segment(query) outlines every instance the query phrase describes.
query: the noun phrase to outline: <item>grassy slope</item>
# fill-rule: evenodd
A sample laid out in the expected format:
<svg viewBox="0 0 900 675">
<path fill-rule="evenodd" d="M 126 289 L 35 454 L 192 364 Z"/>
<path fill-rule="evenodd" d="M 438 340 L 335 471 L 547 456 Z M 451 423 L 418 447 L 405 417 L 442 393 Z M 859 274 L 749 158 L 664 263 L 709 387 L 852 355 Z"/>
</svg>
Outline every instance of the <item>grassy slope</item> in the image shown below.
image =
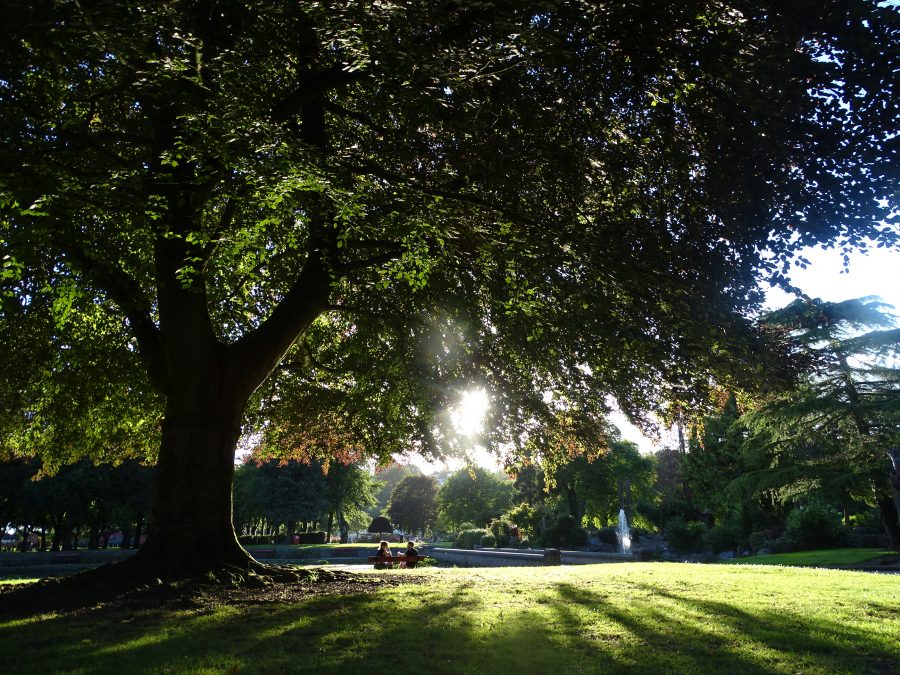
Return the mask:
<svg viewBox="0 0 900 675">
<path fill-rule="evenodd" d="M 315 597 L 293 605 L 232 606 L 213 610 L 95 613 L 0 623 L 0 647 L 6 672 L 305 672 L 328 673 L 392 672 L 409 667 L 428 673 L 498 673 L 659 672 L 898 672 L 900 665 L 900 579 L 891 576 L 815 569 L 644 563 L 553 568 L 439 569 L 381 572 L 420 575 L 426 583 L 385 589 L 373 594 Z"/>
<path fill-rule="evenodd" d="M 857 565 L 884 556 L 895 554 L 893 551 L 868 548 L 846 548 L 796 552 L 747 557 L 723 561 L 727 564 L 780 565 L 801 566 L 822 566 L 835 567 Z"/>
</svg>

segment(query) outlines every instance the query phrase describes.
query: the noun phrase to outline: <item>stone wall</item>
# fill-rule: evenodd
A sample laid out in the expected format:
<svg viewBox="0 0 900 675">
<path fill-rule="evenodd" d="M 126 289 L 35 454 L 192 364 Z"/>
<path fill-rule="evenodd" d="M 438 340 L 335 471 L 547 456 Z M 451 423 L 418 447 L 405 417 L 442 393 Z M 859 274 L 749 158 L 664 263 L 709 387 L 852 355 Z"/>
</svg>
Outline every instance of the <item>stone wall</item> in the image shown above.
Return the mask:
<svg viewBox="0 0 900 675">
<path fill-rule="evenodd" d="M 476 550 L 433 548 L 429 547 L 426 554 L 443 564 L 465 567 L 511 566 L 541 566 L 629 562 L 641 559 L 640 552 L 635 550 L 635 555 L 630 554 L 557 550 L 553 549 L 530 549 L 526 551 L 519 549 L 484 549 Z"/>
<path fill-rule="evenodd" d="M 442 564 L 464 567 L 524 566 L 543 566 L 548 563 L 544 551 L 518 552 L 500 551 L 491 549 L 485 550 L 474 550 L 439 548 L 428 548 L 427 555 Z"/>
</svg>

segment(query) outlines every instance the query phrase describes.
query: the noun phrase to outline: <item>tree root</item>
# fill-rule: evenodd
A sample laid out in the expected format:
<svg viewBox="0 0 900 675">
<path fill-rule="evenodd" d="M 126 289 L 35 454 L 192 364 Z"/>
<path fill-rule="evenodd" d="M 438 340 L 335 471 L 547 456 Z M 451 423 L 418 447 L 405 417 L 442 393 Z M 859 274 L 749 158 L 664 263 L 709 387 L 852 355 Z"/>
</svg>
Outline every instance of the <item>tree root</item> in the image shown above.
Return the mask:
<svg viewBox="0 0 900 675">
<path fill-rule="evenodd" d="M 221 594 L 261 591 L 283 585 L 353 584 L 362 580 L 352 572 L 319 569 L 291 568 L 266 565 L 249 558 L 246 565 L 220 564 L 201 573 L 171 575 L 167 578 L 157 576 L 153 567 L 132 558 L 125 561 L 103 566 L 63 578 L 43 579 L 33 584 L 0 587 L 0 615 L 17 616 L 30 616 L 52 612 L 76 612 L 107 605 L 135 605 L 150 607 L 175 602 L 183 602 L 208 592 Z"/>
</svg>

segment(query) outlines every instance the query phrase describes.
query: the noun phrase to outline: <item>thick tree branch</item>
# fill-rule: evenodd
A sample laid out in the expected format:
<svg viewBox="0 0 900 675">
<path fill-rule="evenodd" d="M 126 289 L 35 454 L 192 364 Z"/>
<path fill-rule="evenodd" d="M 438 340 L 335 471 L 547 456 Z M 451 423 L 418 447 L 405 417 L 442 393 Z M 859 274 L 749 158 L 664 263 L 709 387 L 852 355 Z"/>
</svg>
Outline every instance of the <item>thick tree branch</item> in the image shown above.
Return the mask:
<svg viewBox="0 0 900 675">
<path fill-rule="evenodd" d="M 294 284 L 265 320 L 254 330 L 248 333 L 230 347 L 235 367 L 251 393 L 280 362 L 289 349 L 328 304 L 332 278 L 324 259 L 331 256 L 334 245 L 327 237 L 327 209 L 323 203 L 324 197 L 320 197 L 309 209 L 310 217 L 308 251 L 307 259 Z"/>
<path fill-rule="evenodd" d="M 270 113 L 270 118 L 276 122 L 285 122 L 301 113 L 306 106 L 322 98 L 327 92 L 345 85 L 361 80 L 363 76 L 361 71 L 348 72 L 343 65 L 336 65 L 331 68 L 318 73 L 309 74 L 301 78 L 302 82 L 298 88 L 288 94 L 273 106 Z"/>
</svg>

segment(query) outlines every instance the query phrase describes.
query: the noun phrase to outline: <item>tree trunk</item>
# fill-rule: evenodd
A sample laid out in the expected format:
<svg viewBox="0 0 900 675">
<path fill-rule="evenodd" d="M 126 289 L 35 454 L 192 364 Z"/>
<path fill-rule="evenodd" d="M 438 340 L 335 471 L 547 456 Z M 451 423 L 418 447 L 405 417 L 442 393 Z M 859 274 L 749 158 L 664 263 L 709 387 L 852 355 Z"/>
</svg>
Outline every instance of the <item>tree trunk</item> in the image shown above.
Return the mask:
<svg viewBox="0 0 900 675">
<path fill-rule="evenodd" d="M 153 500 L 146 541 L 136 557 L 136 564 L 146 566 L 161 576 L 179 578 L 230 567 L 249 568 L 253 558 L 239 545 L 232 523 L 232 491 L 235 449 L 239 436 L 243 401 L 236 402 L 233 388 L 210 377 L 200 391 L 170 397 L 166 411 Z"/>
<path fill-rule="evenodd" d="M 28 549 L 28 539 L 31 532 L 30 526 L 26 525 L 21 529 L 22 535 L 22 540 L 19 546 L 19 551 L 25 553 Z"/>
<path fill-rule="evenodd" d="M 888 448 L 888 454 L 890 461 L 890 474 L 889 478 L 890 482 L 891 495 L 893 499 L 895 513 L 895 517 L 900 521 L 900 448 Z M 898 538 L 893 542 L 893 546 L 900 551 L 900 533 L 898 533 Z"/>
<path fill-rule="evenodd" d="M 340 534 L 340 543 L 344 544 L 349 543 L 349 525 L 346 520 L 343 513 L 343 509 L 339 506 L 337 511 L 338 523 Z"/>
<path fill-rule="evenodd" d="M 876 501 L 891 548 L 900 551 L 900 519 L 893 499 L 886 496 L 883 497 L 879 496 Z"/>
<path fill-rule="evenodd" d="M 73 543 L 73 529 L 70 525 L 68 515 L 69 514 L 63 515 L 61 531 L 61 550 L 66 551 L 74 550 Z"/>
<path fill-rule="evenodd" d="M 144 514 L 140 514 L 138 518 L 132 537 L 130 548 L 135 549 L 139 549 L 141 545 L 141 538 L 144 526 Z"/>
<path fill-rule="evenodd" d="M 569 485 L 565 485 L 567 504 L 571 515 L 580 525 L 581 518 L 581 514 L 579 511 L 577 494 L 573 486 Z"/>
<path fill-rule="evenodd" d="M 61 551 L 63 530 L 65 522 L 65 518 L 63 513 L 57 513 L 53 519 L 53 536 L 51 544 L 51 551 Z"/>
</svg>

